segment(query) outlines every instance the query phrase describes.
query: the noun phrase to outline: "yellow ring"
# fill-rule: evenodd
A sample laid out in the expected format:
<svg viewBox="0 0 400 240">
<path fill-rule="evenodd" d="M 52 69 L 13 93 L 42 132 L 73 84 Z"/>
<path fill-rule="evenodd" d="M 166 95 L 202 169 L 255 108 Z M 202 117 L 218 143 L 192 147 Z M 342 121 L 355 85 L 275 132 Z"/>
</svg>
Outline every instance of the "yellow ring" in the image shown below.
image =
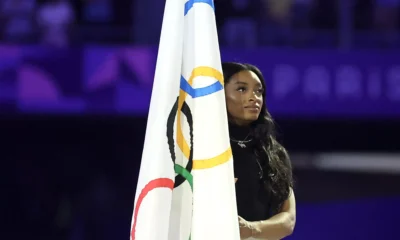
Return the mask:
<svg viewBox="0 0 400 240">
<path fill-rule="evenodd" d="M 177 144 L 183 153 L 186 158 L 189 158 L 190 153 L 190 149 L 188 144 L 186 140 L 183 135 L 181 123 L 181 112 L 180 110 L 188 94 L 182 90 L 180 90 L 179 95 L 177 117 L 177 136 L 176 138 Z M 208 169 L 220 165 L 229 161 L 232 156 L 232 152 L 230 146 L 226 151 L 212 158 L 199 160 L 193 160 L 193 169 Z M 219 71 L 213 68 L 209 67 L 201 66 L 203 67 L 198 67 L 193 70 L 188 82 L 191 87 L 194 79 L 201 76 L 212 77 L 216 79 L 224 86 L 223 78 L 223 74 Z"/>
</svg>

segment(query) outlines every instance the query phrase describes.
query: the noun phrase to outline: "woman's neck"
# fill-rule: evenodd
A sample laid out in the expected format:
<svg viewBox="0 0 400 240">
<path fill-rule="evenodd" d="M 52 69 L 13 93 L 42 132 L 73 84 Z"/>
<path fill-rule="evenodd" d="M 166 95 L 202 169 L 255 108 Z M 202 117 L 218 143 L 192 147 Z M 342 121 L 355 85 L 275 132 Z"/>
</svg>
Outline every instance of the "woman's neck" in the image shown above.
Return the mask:
<svg viewBox="0 0 400 240">
<path fill-rule="evenodd" d="M 249 125 L 239 125 L 235 123 L 231 122 L 229 122 L 229 131 L 230 137 L 235 139 L 238 140 L 242 140 L 249 136 L 251 128 L 251 126 Z"/>
<path fill-rule="evenodd" d="M 233 119 L 229 119 L 229 124 L 238 125 L 236 126 L 245 127 L 250 127 L 250 126 L 252 122 L 253 121 L 243 120 Z"/>
</svg>

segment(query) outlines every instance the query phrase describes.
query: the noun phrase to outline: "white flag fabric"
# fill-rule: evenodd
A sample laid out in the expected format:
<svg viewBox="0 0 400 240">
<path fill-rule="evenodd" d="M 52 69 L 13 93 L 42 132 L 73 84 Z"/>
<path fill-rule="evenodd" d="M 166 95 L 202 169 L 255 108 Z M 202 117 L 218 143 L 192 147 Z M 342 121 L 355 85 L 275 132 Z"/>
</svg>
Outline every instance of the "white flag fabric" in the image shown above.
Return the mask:
<svg viewBox="0 0 400 240">
<path fill-rule="evenodd" d="M 131 231 L 131 240 L 240 240 L 235 192 L 232 155 L 230 147 L 220 54 L 215 19 L 213 0 L 166 0 L 157 62 L 140 171 L 136 192 Z"/>
</svg>

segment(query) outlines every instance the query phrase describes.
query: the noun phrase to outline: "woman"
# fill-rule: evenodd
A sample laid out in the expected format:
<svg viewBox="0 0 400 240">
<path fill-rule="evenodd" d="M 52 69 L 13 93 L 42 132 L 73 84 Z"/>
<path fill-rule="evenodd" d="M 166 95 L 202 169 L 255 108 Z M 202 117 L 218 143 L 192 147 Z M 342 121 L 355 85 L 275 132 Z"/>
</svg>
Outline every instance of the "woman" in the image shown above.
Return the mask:
<svg viewBox="0 0 400 240">
<path fill-rule="evenodd" d="M 253 65 L 236 63 L 224 63 L 222 67 L 225 81 L 225 91 L 231 143 L 233 154 L 236 185 L 236 193 L 241 239 L 252 238 L 274 240 L 281 239 L 291 234 L 294 228 L 296 215 L 292 178 L 292 171 L 290 161 L 287 153 L 283 146 L 276 141 L 274 131 L 274 123 L 265 105 L 265 85 L 263 77 L 259 69 Z"/>
</svg>

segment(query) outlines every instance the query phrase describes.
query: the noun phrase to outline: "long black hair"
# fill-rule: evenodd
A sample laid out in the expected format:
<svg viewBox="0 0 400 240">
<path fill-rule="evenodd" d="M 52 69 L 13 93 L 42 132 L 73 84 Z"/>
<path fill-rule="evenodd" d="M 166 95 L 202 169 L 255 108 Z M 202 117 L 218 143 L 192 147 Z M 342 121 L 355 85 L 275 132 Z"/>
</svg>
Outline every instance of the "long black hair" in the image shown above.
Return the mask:
<svg viewBox="0 0 400 240">
<path fill-rule="evenodd" d="M 250 64 L 229 62 L 227 63 L 223 63 L 222 66 L 225 84 L 229 83 L 233 75 L 234 75 L 242 71 L 250 71 L 256 74 L 260 80 L 263 87 L 263 95 L 264 103 L 259 116 L 258 119 L 251 124 L 251 131 L 250 133 L 254 142 L 254 149 L 255 153 L 263 167 L 265 188 L 271 195 L 270 209 L 272 214 L 275 214 L 279 212 L 283 203 L 289 196 L 290 190 L 293 186 L 292 168 L 290 162 L 289 156 L 286 150 L 276 139 L 275 123 L 267 109 L 265 100 L 266 98 L 266 86 L 264 78 L 260 70 L 255 66 Z"/>
</svg>

